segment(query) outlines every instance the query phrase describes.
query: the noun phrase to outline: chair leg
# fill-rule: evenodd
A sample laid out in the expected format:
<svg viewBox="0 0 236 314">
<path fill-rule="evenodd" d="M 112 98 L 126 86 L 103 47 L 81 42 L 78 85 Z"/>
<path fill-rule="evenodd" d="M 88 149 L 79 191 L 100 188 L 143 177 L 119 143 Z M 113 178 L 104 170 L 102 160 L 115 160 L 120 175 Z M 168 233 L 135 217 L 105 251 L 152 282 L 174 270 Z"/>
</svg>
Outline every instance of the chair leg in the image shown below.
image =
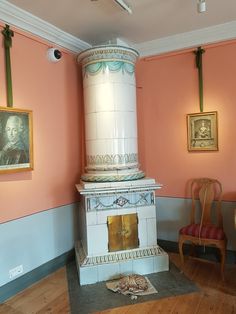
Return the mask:
<svg viewBox="0 0 236 314">
<path fill-rule="evenodd" d="M 181 267 L 183 267 L 184 263 L 184 262 L 183 248 L 182 247 L 184 242 L 181 236 L 180 235 L 178 244 L 180 257 L 181 263 Z"/>
<path fill-rule="evenodd" d="M 224 273 L 225 261 L 226 253 L 226 249 L 225 247 L 221 247 L 220 249 L 221 257 L 221 277 L 223 282 L 225 280 Z"/>
<path fill-rule="evenodd" d="M 196 255 L 196 245 L 193 243 L 191 243 L 190 255 L 196 257 L 197 253 Z"/>
</svg>

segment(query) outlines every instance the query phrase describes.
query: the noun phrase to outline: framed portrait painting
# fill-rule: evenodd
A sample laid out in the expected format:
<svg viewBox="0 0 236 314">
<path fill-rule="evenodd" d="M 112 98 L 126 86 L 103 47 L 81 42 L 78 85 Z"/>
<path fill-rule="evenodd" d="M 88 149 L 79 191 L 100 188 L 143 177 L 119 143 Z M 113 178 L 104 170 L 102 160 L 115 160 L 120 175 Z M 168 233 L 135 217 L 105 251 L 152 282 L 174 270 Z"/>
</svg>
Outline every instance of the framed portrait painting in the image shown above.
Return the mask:
<svg viewBox="0 0 236 314">
<path fill-rule="evenodd" d="M 23 171 L 28 171 L 33 170 L 33 161 L 32 118 L 32 111 L 28 110 L 19 109 L 6 107 L 0 107 L 0 173 L 16 172 Z"/>
<path fill-rule="evenodd" d="M 188 151 L 218 151 L 218 123 L 217 112 L 215 111 L 213 112 L 195 113 L 187 115 L 187 123 L 188 145 Z"/>
</svg>

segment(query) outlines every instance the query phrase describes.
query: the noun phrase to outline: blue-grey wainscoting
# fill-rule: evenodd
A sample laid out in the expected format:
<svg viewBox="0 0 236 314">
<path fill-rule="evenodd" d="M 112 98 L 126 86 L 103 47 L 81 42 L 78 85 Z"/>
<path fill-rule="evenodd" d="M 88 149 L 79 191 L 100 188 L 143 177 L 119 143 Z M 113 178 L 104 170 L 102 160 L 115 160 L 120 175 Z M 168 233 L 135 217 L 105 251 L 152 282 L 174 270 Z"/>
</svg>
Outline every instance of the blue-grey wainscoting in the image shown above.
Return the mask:
<svg viewBox="0 0 236 314">
<path fill-rule="evenodd" d="M 50 261 L 52 261 L 65 254 L 66 254 L 64 258 L 66 261 L 68 253 L 74 248 L 74 243 L 78 236 L 78 225 L 77 220 L 78 203 L 51 209 L 15 220 L 0 224 L 0 289 L 14 280 L 26 274 Z M 11 279 L 9 277 L 9 271 L 19 265 L 23 265 L 23 273 L 16 277 Z M 60 263 L 63 258 L 60 258 Z"/>
<path fill-rule="evenodd" d="M 156 198 L 157 216 L 157 231 L 158 239 L 170 241 L 174 242 L 178 242 L 178 232 L 181 227 L 189 223 L 190 219 L 191 200 L 182 198 L 158 197 Z M 224 227 L 228 240 L 228 250 L 236 251 L 236 230 L 234 224 L 234 208 L 236 208 L 236 202 L 227 202 L 223 201 L 222 204 L 222 211 L 223 217 Z"/>
</svg>

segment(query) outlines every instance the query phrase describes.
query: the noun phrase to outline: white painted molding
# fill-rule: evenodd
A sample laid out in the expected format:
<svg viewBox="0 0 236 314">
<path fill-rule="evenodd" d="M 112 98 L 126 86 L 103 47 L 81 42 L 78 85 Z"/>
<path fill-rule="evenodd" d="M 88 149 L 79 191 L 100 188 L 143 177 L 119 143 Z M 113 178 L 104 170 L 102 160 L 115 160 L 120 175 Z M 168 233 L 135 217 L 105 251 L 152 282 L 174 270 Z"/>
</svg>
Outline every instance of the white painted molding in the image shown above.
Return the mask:
<svg viewBox="0 0 236 314">
<path fill-rule="evenodd" d="M 141 43 L 142 44 L 133 45 L 133 48 L 139 52 L 141 57 L 156 55 L 160 54 L 198 46 L 227 40 L 231 40 L 236 38 L 236 21 L 232 21 L 227 23 L 209 27 L 189 32 L 183 33 L 178 34 L 171 36 L 150 41 Z"/>
<path fill-rule="evenodd" d="M 67 49 L 73 52 L 77 53 L 91 47 L 91 45 L 63 31 L 49 23 L 21 9 L 5 0 L 0 0 L 0 20 L 6 23 L 28 32 L 34 35 L 36 35 L 56 45 Z"/>
</svg>

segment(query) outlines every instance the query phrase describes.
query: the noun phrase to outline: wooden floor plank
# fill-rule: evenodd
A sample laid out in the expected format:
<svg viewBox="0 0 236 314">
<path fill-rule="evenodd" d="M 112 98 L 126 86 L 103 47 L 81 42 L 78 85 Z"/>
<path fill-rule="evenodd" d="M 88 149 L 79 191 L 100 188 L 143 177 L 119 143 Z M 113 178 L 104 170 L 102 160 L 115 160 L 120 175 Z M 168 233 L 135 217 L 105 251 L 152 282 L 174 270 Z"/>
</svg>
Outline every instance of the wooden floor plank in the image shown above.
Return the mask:
<svg viewBox="0 0 236 314">
<path fill-rule="evenodd" d="M 67 305 L 68 303 L 68 291 L 66 273 L 65 268 L 62 268 L 57 271 L 51 275 L 47 277 L 18 294 L 14 297 L 8 300 L 5 304 L 19 313 L 30 313 L 32 314 L 37 313 L 51 302 L 55 300 L 59 297 L 65 292 L 67 296 Z M 8 312 L 5 313 L 8 314 Z"/>
<path fill-rule="evenodd" d="M 21 312 L 16 310 L 9 305 L 7 304 L 0 304 L 0 314 L 24 314 Z"/>
<path fill-rule="evenodd" d="M 62 314 L 68 314 L 70 313 L 70 309 L 68 295 L 67 291 L 61 295 L 56 298 L 50 302 L 49 302 L 41 309 L 36 313 L 39 314 L 45 314 L 43 313 L 51 314 L 55 313 Z"/>
</svg>

